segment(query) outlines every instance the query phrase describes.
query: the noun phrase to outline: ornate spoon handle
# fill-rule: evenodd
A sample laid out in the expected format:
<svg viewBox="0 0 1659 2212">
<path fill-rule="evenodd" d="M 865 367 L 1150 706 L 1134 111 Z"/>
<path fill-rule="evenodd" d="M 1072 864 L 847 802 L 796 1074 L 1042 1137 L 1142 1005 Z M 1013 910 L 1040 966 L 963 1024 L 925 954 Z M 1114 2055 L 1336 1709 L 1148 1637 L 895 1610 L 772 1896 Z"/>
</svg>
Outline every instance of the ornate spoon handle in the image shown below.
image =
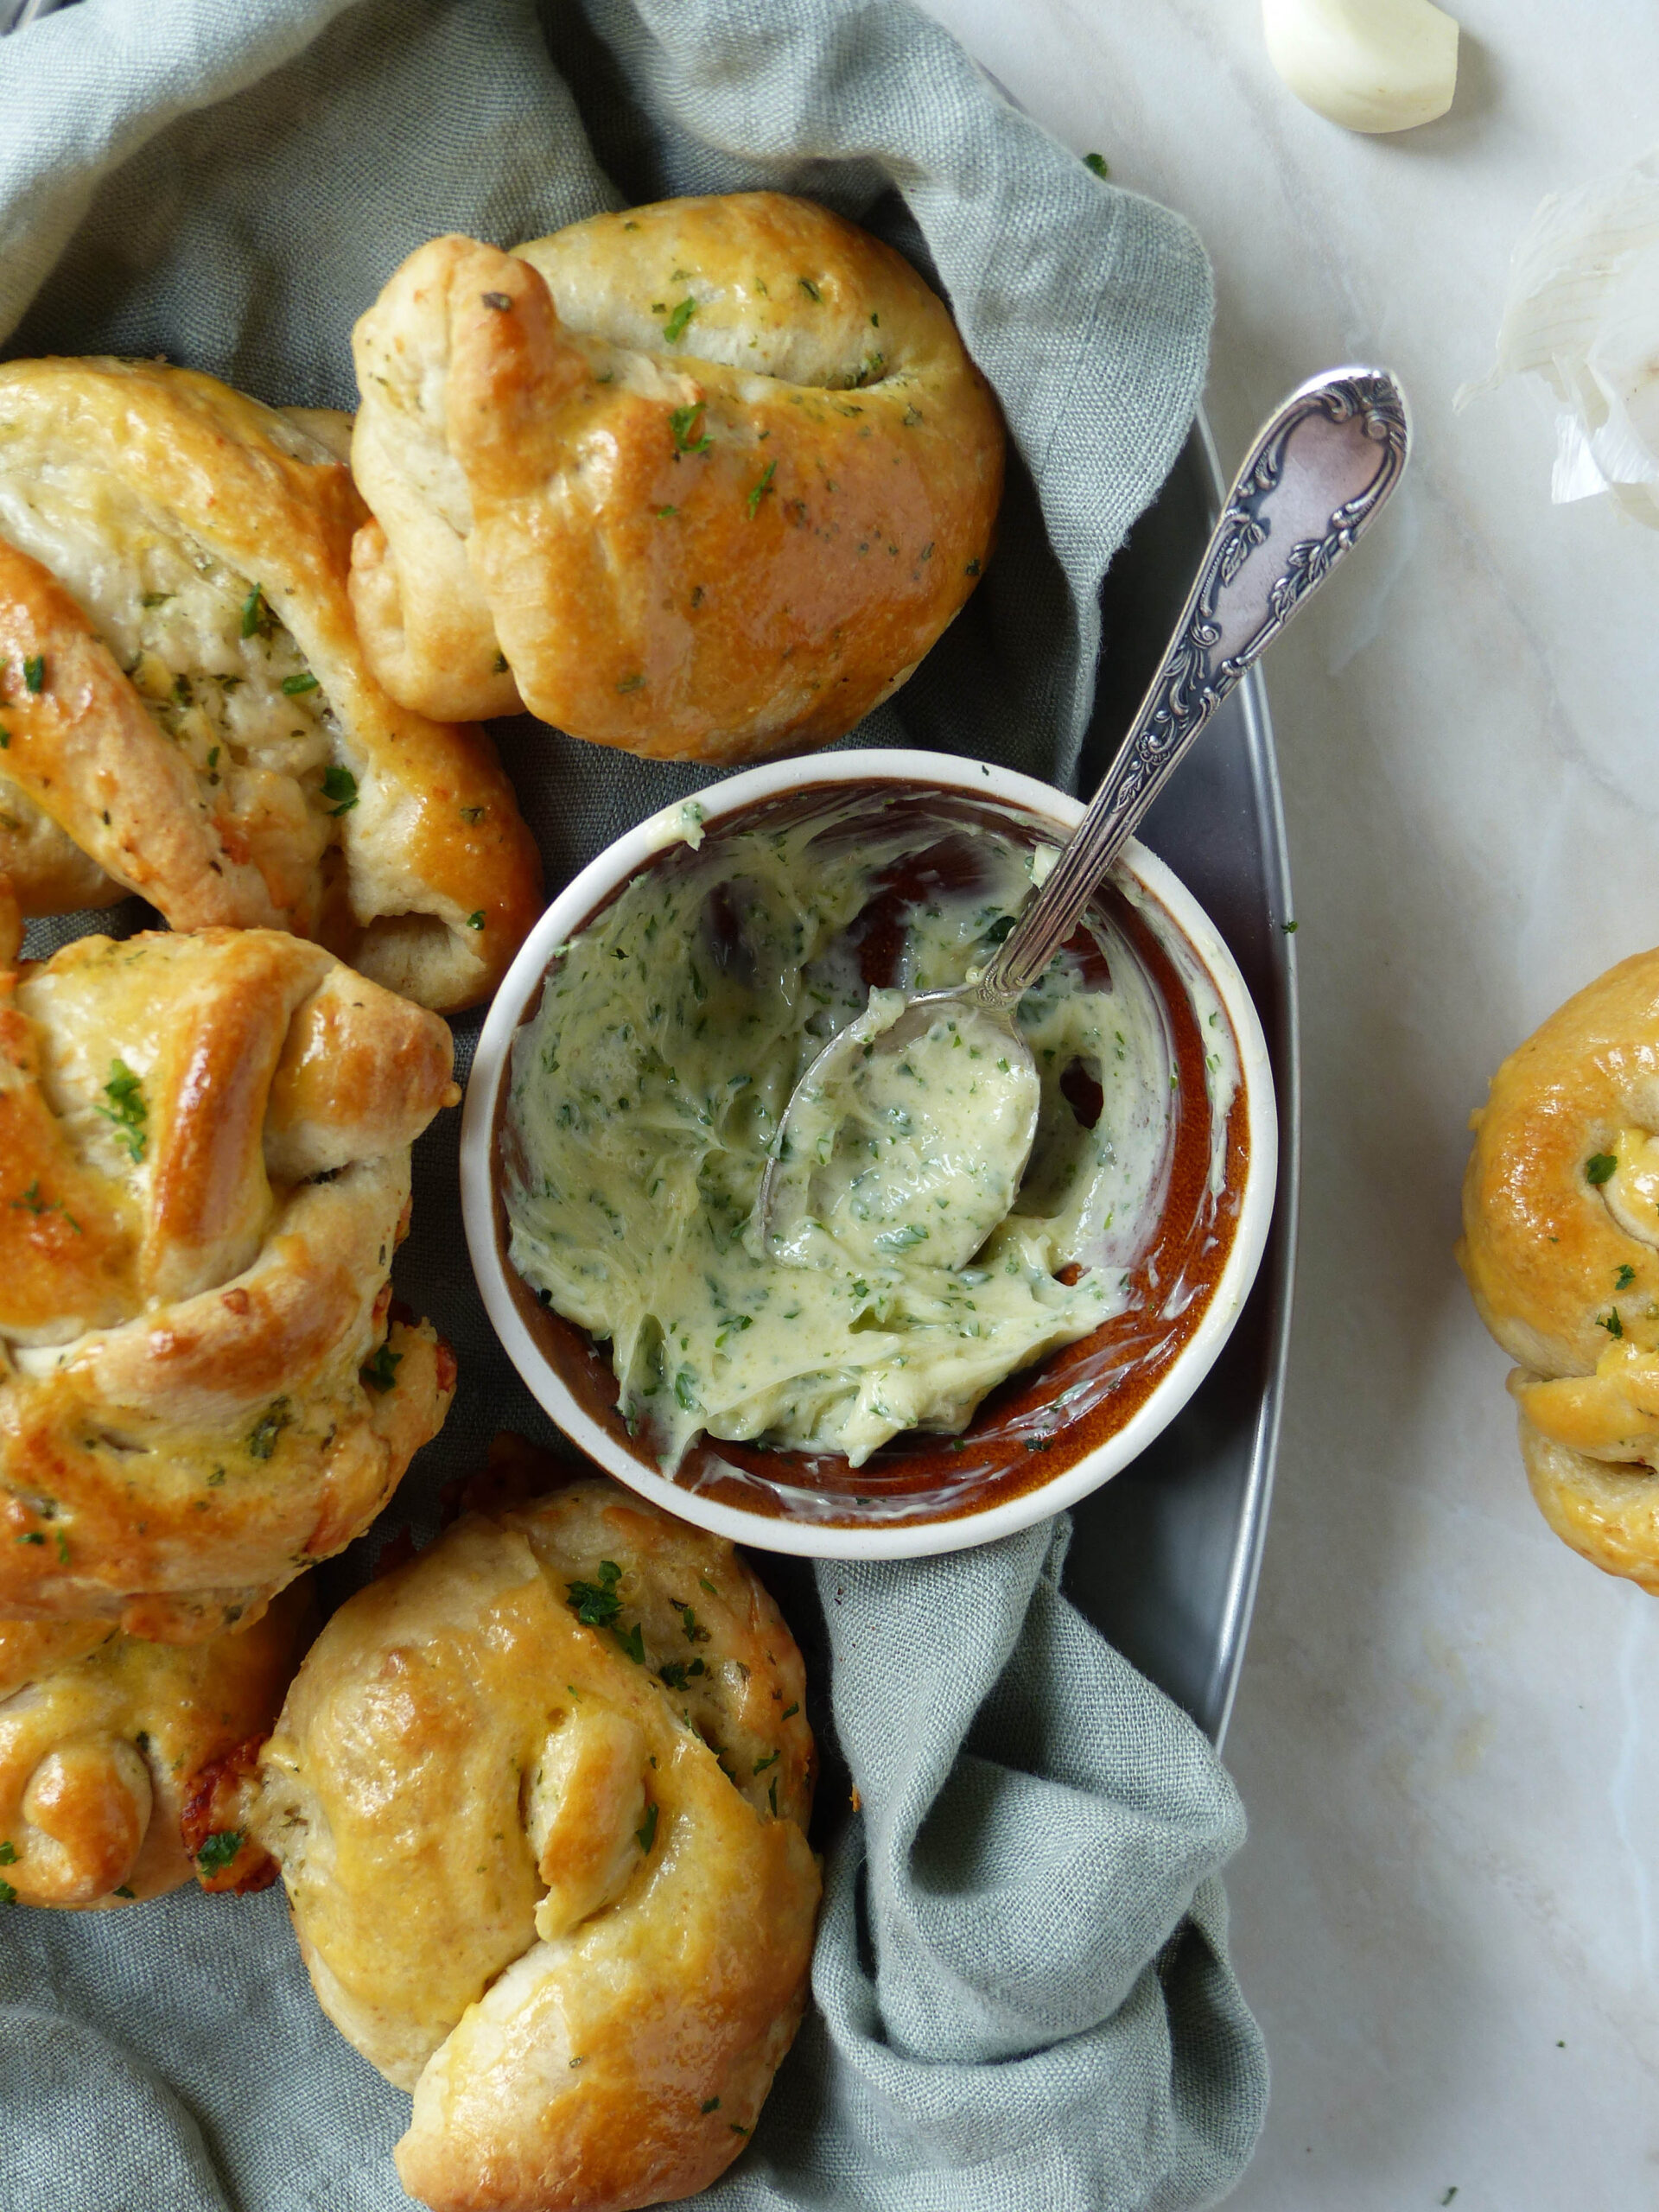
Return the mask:
<svg viewBox="0 0 1659 2212">
<path fill-rule="evenodd" d="M 1230 490 L 1171 643 L 1096 797 L 1042 887 L 975 985 L 972 995 L 988 1006 L 1015 1003 L 1069 937 L 1096 887 L 1212 712 L 1378 514 L 1405 469 L 1410 435 L 1406 396 L 1385 370 L 1351 365 L 1327 372 L 1298 388 L 1261 430 Z"/>
</svg>

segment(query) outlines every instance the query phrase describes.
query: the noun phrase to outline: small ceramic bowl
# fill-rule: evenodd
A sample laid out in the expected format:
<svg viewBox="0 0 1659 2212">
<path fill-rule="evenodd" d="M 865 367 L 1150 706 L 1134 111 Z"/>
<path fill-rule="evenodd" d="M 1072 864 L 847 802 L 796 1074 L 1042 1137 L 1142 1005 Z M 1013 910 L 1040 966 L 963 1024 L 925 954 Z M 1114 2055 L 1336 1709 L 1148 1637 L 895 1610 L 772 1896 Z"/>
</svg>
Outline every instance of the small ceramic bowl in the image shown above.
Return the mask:
<svg viewBox="0 0 1659 2212">
<path fill-rule="evenodd" d="M 1259 1020 L 1233 960 L 1197 902 L 1159 859 L 1132 843 L 1121 864 L 1132 896 L 1109 891 L 1118 926 L 1136 931 L 1169 1014 L 1178 1103 L 1171 1183 L 1158 1236 L 1137 1262 L 1131 1311 L 1012 1377 L 987 1396 L 960 1440 L 909 1433 L 854 1469 L 842 1457 L 701 1440 L 671 1480 L 619 1414 L 607 1348 L 544 1306 L 510 1264 L 499 1161 L 504 1096 L 514 1033 L 533 1014 L 555 950 L 588 924 L 628 881 L 683 847 L 685 818 L 673 807 L 623 836 L 574 879 L 540 918 L 500 986 L 480 1038 L 465 1106 L 460 1165 L 466 1226 L 475 1274 L 491 1321 L 531 1389 L 563 1432 L 612 1476 L 686 1519 L 747 1545 L 804 1555 L 872 1558 L 936 1554 L 999 1537 L 1074 1503 L 1123 1468 L 1173 1420 L 1212 1365 L 1237 1319 L 1264 1250 L 1276 1181 L 1276 1120 L 1270 1066 Z M 856 793 L 888 808 L 895 796 L 949 835 L 983 821 L 1036 843 L 1062 843 L 1083 815 L 1079 803 L 1033 779 L 986 764 L 918 751 L 885 748 L 785 760 L 744 772 L 698 794 L 702 836 L 786 820 Z M 1205 982 L 1232 1029 L 1241 1079 L 1223 1124 L 1209 1095 L 1203 1033 L 1181 970 Z"/>
</svg>

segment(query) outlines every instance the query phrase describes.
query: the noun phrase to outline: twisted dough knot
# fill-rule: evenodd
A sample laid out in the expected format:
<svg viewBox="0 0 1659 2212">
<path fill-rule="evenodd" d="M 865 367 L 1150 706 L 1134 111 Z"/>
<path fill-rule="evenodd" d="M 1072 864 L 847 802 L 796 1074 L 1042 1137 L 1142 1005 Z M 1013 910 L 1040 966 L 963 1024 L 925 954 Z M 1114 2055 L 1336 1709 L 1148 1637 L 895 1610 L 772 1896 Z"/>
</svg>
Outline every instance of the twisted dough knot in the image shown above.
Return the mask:
<svg viewBox="0 0 1659 2212">
<path fill-rule="evenodd" d="M 1659 1593 L 1659 950 L 1618 964 L 1562 1006 L 1497 1071 L 1485 1108 L 1471 1117 L 1476 1138 L 1463 1189 L 1464 1236 L 1457 1254 L 1484 1321 L 1517 1366 L 1509 1382 L 1520 1410 L 1520 1442 L 1534 1496 L 1556 1534 L 1594 1564 Z"/>
<path fill-rule="evenodd" d="M 453 1009 L 488 995 L 539 908 L 539 860 L 486 736 L 431 722 L 392 703 L 364 665 L 346 593 L 352 535 L 365 513 L 345 465 L 313 434 L 321 418 L 296 423 L 201 375 L 147 362 L 22 361 L 0 367 L 0 856 L 26 913 L 60 912 L 140 892 L 176 927 L 276 925 L 321 942 L 375 979 L 428 1005 Z"/>
<path fill-rule="evenodd" d="M 163 1895 L 196 1874 L 208 1889 L 260 1889 L 275 1878 L 275 1865 L 246 1838 L 245 1818 L 220 1781 L 242 1744 L 269 1732 L 310 1622 L 309 1590 L 296 1584 L 247 1630 L 186 1648 L 150 1643 L 110 1630 L 106 1623 L 41 1624 L 0 1622 L 0 1877 L 16 1902 L 67 1908 L 110 1907 Z M 193 1802 L 213 1815 L 211 1824 L 189 1819 Z"/>
<path fill-rule="evenodd" d="M 446 1025 L 296 938 L 265 930 L 79 939 L 45 963 L 14 965 L 20 931 L 0 881 L 0 1614 L 27 1619 L 117 1619 L 132 1633 L 188 1642 L 257 1611 L 305 1567 L 340 1549 L 367 1525 L 419 1446 L 440 1427 L 454 1384 L 453 1359 L 428 1324 L 391 1318 L 388 1268 L 407 1215 L 410 1141 L 456 1092 Z"/>
<path fill-rule="evenodd" d="M 421 1557 L 349 1599 L 313 1647 L 265 1751 L 256 1833 L 282 1862 L 302 1948 L 321 2003 L 350 2040 L 415 2099 L 410 2128 L 396 2154 L 404 2187 L 432 2208 L 628 2208 L 696 2192 L 740 2150 L 799 2022 L 819 1880 L 805 1838 L 813 1760 L 798 1652 L 769 1598 L 729 1545 L 677 1522 L 605 1481 L 586 1480 L 523 1510 L 467 1516 Z"/>
<path fill-rule="evenodd" d="M 456 236 L 432 241 L 397 270 L 353 335 L 362 403 L 352 446 L 354 473 L 374 517 L 354 544 L 352 594 L 368 659 L 391 695 L 425 712 L 467 718 L 528 708 L 574 735 L 655 757 L 733 760 L 841 736 L 903 681 L 966 601 L 989 550 L 1001 487 L 1004 440 L 996 406 L 939 300 L 897 253 L 823 208 L 773 193 L 665 202 L 594 218 L 506 254 Z"/>
</svg>

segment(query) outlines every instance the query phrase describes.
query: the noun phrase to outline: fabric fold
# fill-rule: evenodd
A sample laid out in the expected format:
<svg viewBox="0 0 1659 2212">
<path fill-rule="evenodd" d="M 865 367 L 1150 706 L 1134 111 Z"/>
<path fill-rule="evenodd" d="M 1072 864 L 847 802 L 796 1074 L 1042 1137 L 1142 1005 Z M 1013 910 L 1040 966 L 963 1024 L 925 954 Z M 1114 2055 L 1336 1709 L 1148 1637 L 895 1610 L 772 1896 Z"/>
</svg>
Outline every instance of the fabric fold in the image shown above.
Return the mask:
<svg viewBox="0 0 1659 2212">
<path fill-rule="evenodd" d="M 754 2156 L 710 2195 L 739 2211 L 824 2202 L 883 2209 L 948 2203 L 947 2178 L 976 2207 L 1192 2205 L 1212 2201 L 1248 2158 L 1266 2106 L 1262 2043 L 1225 1961 L 1225 1902 L 1217 1872 L 1243 1840 L 1243 1810 L 1218 1758 L 1197 1727 L 1105 1643 L 1059 1590 L 1070 1523 L 1063 1519 L 973 1551 L 924 1561 L 820 1564 L 817 1576 L 830 1649 L 836 1729 L 863 1808 L 831 1851 L 813 1983 L 818 2013 L 763 2116 Z"/>
</svg>

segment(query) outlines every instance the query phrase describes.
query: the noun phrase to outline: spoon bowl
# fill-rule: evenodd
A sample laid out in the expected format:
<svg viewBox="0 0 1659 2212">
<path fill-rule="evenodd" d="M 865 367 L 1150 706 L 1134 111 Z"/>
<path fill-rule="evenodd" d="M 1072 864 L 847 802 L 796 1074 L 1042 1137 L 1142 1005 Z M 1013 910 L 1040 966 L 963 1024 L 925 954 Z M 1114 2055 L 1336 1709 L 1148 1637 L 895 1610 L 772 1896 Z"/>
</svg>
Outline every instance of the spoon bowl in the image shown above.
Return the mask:
<svg viewBox="0 0 1659 2212">
<path fill-rule="evenodd" d="M 1042 1095 L 1035 1065 L 1008 1003 L 977 999 L 971 987 L 906 996 L 898 990 L 873 991 L 869 1007 L 826 1044 L 798 1084 L 762 1181 L 756 1217 L 772 1257 L 799 1266 L 827 1263 L 831 1245 L 867 1264 L 926 1242 L 930 1261 L 952 1271 L 966 1267 L 1014 1204 L 1036 1135 Z"/>
</svg>

